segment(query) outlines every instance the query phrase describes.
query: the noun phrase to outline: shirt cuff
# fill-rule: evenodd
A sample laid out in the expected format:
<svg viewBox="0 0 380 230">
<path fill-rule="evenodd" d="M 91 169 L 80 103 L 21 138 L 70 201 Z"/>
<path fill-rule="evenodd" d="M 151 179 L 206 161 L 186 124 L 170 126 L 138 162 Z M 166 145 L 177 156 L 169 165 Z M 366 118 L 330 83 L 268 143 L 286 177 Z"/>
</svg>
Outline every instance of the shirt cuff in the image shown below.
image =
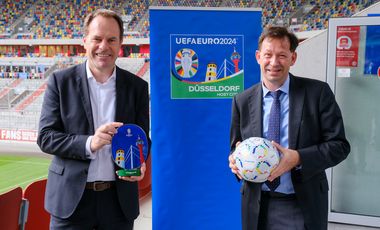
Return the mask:
<svg viewBox="0 0 380 230">
<path fill-rule="evenodd" d="M 86 144 L 86 155 L 87 159 L 95 159 L 96 157 L 95 151 L 94 154 L 91 150 L 91 143 L 93 136 L 89 136 L 87 139 Z"/>
</svg>

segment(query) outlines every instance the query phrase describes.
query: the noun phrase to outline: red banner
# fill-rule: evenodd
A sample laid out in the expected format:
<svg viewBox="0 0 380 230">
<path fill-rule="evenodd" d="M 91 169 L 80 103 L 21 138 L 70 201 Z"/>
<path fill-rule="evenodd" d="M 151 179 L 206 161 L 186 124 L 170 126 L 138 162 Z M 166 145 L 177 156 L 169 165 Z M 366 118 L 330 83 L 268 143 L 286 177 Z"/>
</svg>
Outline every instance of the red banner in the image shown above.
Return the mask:
<svg viewBox="0 0 380 230">
<path fill-rule="evenodd" d="M 338 26 L 337 31 L 336 57 L 336 67 L 357 67 L 358 63 L 358 52 L 359 42 L 360 30 L 360 26 Z"/>
<path fill-rule="evenodd" d="M 32 142 L 36 142 L 37 140 L 37 131 L 33 130 L 14 130 L 0 129 L 0 140 L 20 141 Z"/>
</svg>

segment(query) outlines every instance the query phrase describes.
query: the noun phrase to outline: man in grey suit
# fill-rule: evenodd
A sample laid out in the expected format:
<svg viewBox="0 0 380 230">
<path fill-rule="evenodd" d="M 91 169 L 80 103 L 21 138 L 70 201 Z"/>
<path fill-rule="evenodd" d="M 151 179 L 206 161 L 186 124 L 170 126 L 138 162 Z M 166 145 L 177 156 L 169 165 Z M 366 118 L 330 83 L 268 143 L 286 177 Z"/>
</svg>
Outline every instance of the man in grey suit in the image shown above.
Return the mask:
<svg viewBox="0 0 380 230">
<path fill-rule="evenodd" d="M 328 184 L 325 169 L 336 165 L 346 158 L 350 150 L 350 146 L 345 137 L 342 115 L 331 90 L 327 84 L 320 81 L 293 76 L 289 71 L 290 67 L 295 63 L 297 56 L 295 51 L 298 45 L 298 41 L 295 35 L 283 27 L 266 27 L 260 37 L 256 58 L 261 70 L 262 81 L 234 97 L 232 104 L 232 117 L 230 134 L 231 154 L 240 142 L 250 137 L 260 137 L 269 138 L 269 117 L 274 99 L 272 95 L 279 94 L 280 114 L 279 131 L 280 129 L 279 143 L 271 141 L 279 151 L 281 156 L 280 163 L 271 173 L 266 183 L 255 183 L 244 181 L 241 188 L 242 198 L 242 224 L 244 230 L 306 229 L 311 230 L 318 230 L 327 229 L 328 203 Z M 239 179 L 243 178 L 239 174 L 234 160 L 230 153 L 229 164 L 232 171 Z"/>
<path fill-rule="evenodd" d="M 115 172 L 118 168 L 112 159 L 110 146 L 113 135 L 117 132 L 117 128 L 126 123 L 132 123 L 141 126 L 145 132 L 149 133 L 149 107 L 148 86 L 146 82 L 129 72 L 118 68 L 115 64 L 123 39 L 123 23 L 120 17 L 113 11 L 101 9 L 88 14 L 84 23 L 84 42 L 87 58 L 86 62 L 52 74 L 49 79 L 43 103 L 39 127 L 38 144 L 43 152 L 54 155 L 49 169 L 45 200 L 45 208 L 51 215 L 50 229 L 133 229 L 134 219 L 139 215 L 138 190 L 137 181 L 143 179 L 146 168 L 145 164 L 141 165 L 142 176 L 118 177 Z"/>
</svg>

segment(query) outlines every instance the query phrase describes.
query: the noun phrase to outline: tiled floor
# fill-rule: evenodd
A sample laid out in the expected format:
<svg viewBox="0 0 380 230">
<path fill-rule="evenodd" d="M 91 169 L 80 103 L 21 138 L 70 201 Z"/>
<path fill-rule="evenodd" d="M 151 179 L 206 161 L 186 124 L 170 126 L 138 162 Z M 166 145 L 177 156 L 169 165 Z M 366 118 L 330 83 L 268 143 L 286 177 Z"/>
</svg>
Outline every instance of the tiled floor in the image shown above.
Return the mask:
<svg viewBox="0 0 380 230">
<path fill-rule="evenodd" d="M 136 219 L 135 224 L 134 230 L 152 230 L 152 205 L 151 196 L 149 193 L 144 199 L 140 200 L 140 214 L 138 218 Z"/>
<path fill-rule="evenodd" d="M 140 200 L 140 215 L 135 222 L 135 230 L 152 230 L 152 208 L 151 195 L 147 195 L 141 202 Z M 329 223 L 329 225 L 328 229 L 331 230 L 380 230 L 380 228 L 374 228 L 358 226 L 348 225 L 339 224 L 333 223 Z"/>
<path fill-rule="evenodd" d="M 380 228 L 365 227 L 361 226 L 351 225 L 346 225 L 333 223 L 329 223 L 329 225 L 328 229 L 331 230 L 379 230 Z"/>
</svg>

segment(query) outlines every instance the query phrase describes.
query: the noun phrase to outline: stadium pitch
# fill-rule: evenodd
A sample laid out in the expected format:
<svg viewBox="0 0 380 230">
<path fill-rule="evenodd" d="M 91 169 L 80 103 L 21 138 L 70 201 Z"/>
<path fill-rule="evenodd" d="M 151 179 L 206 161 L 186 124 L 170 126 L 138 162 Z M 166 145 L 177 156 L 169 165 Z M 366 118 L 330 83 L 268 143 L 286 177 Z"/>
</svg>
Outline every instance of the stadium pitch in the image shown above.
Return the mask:
<svg viewBox="0 0 380 230">
<path fill-rule="evenodd" d="M 28 185 L 34 181 L 42 179 L 47 177 L 48 169 L 51 159 L 45 157 L 31 156 L 25 156 L 10 154 L 9 155 L 1 154 L 0 157 L 0 194 L 8 191 L 19 186 L 24 190 L 26 187 Z"/>
</svg>

